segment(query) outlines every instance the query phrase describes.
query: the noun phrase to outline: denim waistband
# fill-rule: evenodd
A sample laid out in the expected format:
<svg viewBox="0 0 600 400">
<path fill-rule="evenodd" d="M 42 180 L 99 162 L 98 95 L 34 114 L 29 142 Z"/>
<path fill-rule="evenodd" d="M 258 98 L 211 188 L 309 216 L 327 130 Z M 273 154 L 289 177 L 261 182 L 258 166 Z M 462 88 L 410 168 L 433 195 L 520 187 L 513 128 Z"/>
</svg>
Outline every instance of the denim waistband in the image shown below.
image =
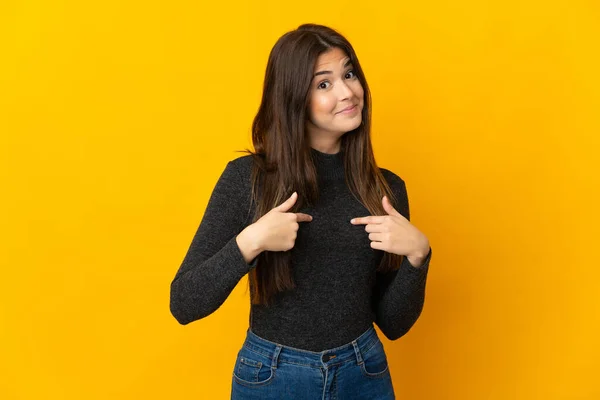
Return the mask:
<svg viewBox="0 0 600 400">
<path fill-rule="evenodd" d="M 372 324 L 365 332 L 351 342 L 338 347 L 317 352 L 295 348 L 270 341 L 258 336 L 248 328 L 246 337 L 243 346 L 250 350 L 264 355 L 272 359 L 272 367 L 276 368 L 279 362 L 284 362 L 318 368 L 323 367 L 328 367 L 336 364 L 340 364 L 354 359 L 358 364 L 362 364 L 363 360 L 362 354 L 366 353 L 371 347 L 379 342 L 379 338 Z"/>
</svg>

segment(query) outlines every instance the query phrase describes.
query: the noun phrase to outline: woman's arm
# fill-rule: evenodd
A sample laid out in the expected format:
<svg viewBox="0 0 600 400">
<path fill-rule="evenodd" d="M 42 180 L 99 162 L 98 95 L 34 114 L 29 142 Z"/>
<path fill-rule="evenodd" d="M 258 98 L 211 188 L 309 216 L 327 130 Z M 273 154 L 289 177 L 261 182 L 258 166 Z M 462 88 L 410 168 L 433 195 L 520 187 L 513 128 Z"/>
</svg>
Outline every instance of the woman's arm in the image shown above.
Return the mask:
<svg viewBox="0 0 600 400">
<path fill-rule="evenodd" d="M 410 264 L 407 257 L 404 257 L 399 269 L 383 274 L 377 272 L 377 281 L 375 290 L 376 312 L 376 323 L 388 339 L 395 340 L 407 333 L 420 316 L 424 304 L 426 281 L 431 255 L 431 248 L 421 267 L 416 268 Z"/>
<path fill-rule="evenodd" d="M 391 340 L 396 340 L 408 332 L 420 316 L 424 303 L 426 282 L 432 251 L 430 246 L 428 253 L 422 261 L 420 266 L 415 267 L 410 262 L 408 257 L 404 256 L 399 269 L 385 273 L 377 273 L 376 285 L 374 291 L 374 299 L 376 319 L 376 323 L 387 338 Z M 389 183 L 397 198 L 399 212 L 410 221 L 410 213 L 405 182 L 394 174 L 390 173 Z"/>
<path fill-rule="evenodd" d="M 229 162 L 215 186 L 201 222 L 180 267 L 171 283 L 170 292 L 170 311 L 179 323 L 184 325 L 207 316 L 219 308 L 243 276 L 256 266 L 257 257 L 247 263 L 242 252 L 247 255 L 256 253 L 251 248 L 244 248 L 247 242 L 242 240 L 238 243 L 237 237 L 243 229 L 249 213 L 250 199 L 249 183 L 242 181 L 234 160 Z"/>
</svg>

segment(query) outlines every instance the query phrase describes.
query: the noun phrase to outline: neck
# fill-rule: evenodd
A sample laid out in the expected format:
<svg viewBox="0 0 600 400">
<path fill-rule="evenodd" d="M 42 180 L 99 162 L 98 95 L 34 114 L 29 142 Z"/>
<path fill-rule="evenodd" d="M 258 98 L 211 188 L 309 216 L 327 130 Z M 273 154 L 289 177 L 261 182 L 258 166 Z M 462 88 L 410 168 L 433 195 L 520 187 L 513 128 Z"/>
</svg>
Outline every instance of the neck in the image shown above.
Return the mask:
<svg viewBox="0 0 600 400">
<path fill-rule="evenodd" d="M 334 154 L 338 153 L 341 149 L 341 146 L 339 142 L 334 144 L 328 145 L 314 145 L 312 148 L 322 153 L 329 154 Z"/>
<path fill-rule="evenodd" d="M 341 138 L 344 134 L 335 134 L 337 135 L 326 134 L 322 132 L 309 129 L 310 141 L 311 147 L 323 153 L 330 154 L 334 154 L 339 152 L 341 148 Z"/>
</svg>

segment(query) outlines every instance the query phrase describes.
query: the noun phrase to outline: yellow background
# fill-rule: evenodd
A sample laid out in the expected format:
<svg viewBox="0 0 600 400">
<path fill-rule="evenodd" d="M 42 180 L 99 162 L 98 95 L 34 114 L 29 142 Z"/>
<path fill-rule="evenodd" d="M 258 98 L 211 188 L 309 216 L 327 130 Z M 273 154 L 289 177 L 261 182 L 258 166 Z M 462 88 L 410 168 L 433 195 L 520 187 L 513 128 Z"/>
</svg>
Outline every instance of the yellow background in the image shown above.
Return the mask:
<svg viewBox="0 0 600 400">
<path fill-rule="evenodd" d="M 248 325 L 249 303 L 245 277 L 217 313 L 183 327 L 169 313 L 169 286 L 200 221 L 213 187 L 228 160 L 241 156 L 233 151 L 251 146 L 249 125 L 258 107 L 268 53 L 279 36 L 305 22 L 325 23 L 341 31 L 354 45 L 371 86 L 374 103 L 373 141 L 379 165 L 392 170 L 407 181 L 413 223 L 430 238 L 433 253 L 424 312 L 411 331 L 397 342 L 384 341 L 398 399 L 600 399 L 600 277 L 597 254 L 599 189 L 600 77 L 600 7 L 596 1 L 499 1 L 352 2 L 344 1 L 263 2 L 141 1 L 3 1 L 0 6 L 0 177 L 1 181 L 0 390 L 1 399 L 228 399 L 233 364 Z"/>
</svg>

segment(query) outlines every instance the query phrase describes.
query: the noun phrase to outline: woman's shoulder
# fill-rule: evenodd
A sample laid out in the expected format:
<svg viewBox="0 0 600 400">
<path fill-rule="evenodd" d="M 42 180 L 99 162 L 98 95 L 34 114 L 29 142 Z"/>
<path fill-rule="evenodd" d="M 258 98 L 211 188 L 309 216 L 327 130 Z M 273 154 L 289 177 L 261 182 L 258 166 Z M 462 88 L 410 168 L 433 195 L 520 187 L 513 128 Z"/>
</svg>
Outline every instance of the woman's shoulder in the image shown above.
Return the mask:
<svg viewBox="0 0 600 400">
<path fill-rule="evenodd" d="M 229 163 L 240 175 L 243 179 L 249 177 L 251 173 L 254 162 L 254 158 L 251 154 L 247 154 L 231 159 Z"/>
<path fill-rule="evenodd" d="M 391 170 L 385 168 L 379 167 L 379 169 L 382 174 L 390 186 L 391 185 L 398 185 L 403 186 L 405 185 L 405 181 L 398 175 Z"/>
</svg>

